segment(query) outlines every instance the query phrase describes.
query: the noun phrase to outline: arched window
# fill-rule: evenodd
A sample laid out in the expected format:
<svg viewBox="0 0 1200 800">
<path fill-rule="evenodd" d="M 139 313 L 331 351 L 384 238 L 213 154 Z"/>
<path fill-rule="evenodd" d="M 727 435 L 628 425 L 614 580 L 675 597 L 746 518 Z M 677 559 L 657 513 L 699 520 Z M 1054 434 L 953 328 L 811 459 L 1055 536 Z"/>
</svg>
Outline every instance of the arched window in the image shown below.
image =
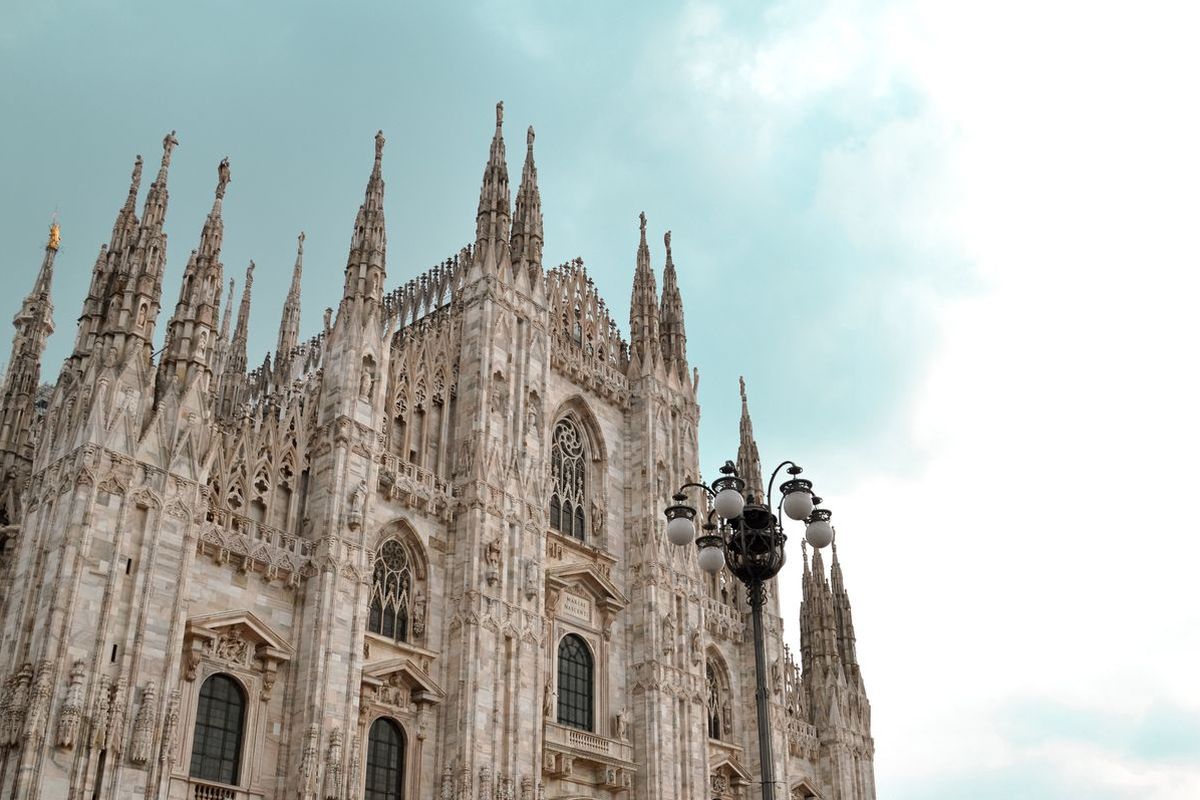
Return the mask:
<svg viewBox="0 0 1200 800">
<path fill-rule="evenodd" d="M 237 785 L 241 755 L 242 734 L 245 712 L 245 696 L 239 684 L 229 675 L 218 673 L 206 679 L 200 690 L 197 709 L 189 774 L 193 777 L 228 785 Z"/>
<path fill-rule="evenodd" d="M 707 705 L 707 721 L 708 735 L 710 739 L 722 739 L 722 727 L 720 715 L 722 706 L 722 693 L 716 670 L 712 662 L 708 661 L 706 665 Z"/>
<path fill-rule="evenodd" d="M 406 750 L 406 743 L 403 731 L 397 723 L 387 718 L 379 718 L 370 727 L 366 765 L 365 800 L 403 800 L 404 766 Z"/>
<path fill-rule="evenodd" d="M 399 641 L 408 641 L 410 629 L 410 606 L 412 586 L 411 560 L 403 544 L 395 539 L 387 539 L 379 548 L 375 560 L 368 626 L 368 630 Z"/>
<path fill-rule="evenodd" d="M 584 642 L 578 635 L 569 634 L 561 640 L 558 650 L 558 723 L 589 731 L 593 730 L 593 707 L 594 671 L 592 655 Z"/>
<path fill-rule="evenodd" d="M 550 502 L 550 527 L 581 541 L 585 539 L 586 523 L 586 449 L 583 435 L 576 423 L 569 419 L 562 419 L 555 425 L 551 449 L 552 491 Z"/>
</svg>

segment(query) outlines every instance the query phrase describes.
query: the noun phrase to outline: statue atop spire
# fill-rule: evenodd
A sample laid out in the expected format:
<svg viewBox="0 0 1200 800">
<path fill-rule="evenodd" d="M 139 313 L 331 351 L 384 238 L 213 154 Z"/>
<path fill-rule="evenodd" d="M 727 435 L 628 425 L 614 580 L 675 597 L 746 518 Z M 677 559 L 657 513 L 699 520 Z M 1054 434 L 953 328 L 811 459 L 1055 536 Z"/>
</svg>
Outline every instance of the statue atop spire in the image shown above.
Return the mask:
<svg viewBox="0 0 1200 800">
<path fill-rule="evenodd" d="M 178 145 L 179 141 L 176 137 L 176 131 L 174 129 L 163 138 L 163 154 L 161 162 L 161 169 L 164 170 L 169 166 L 173 148 Z"/>
<path fill-rule="evenodd" d="M 644 211 L 639 213 L 640 240 L 637 251 L 635 273 L 631 298 L 630 313 L 631 353 L 644 368 L 656 362 L 661 348 L 659 332 L 659 306 L 656 280 L 650 265 L 650 255 L 646 237 L 647 227 L 647 218 Z"/>
<path fill-rule="evenodd" d="M 377 167 L 381 165 L 383 150 L 384 145 L 386 141 L 382 130 L 378 130 L 375 136 L 375 163 Z"/>
<path fill-rule="evenodd" d="M 218 183 L 215 192 L 216 199 L 223 199 L 225 195 L 227 185 L 230 181 L 230 170 L 228 157 L 224 157 L 218 166 Z"/>
<path fill-rule="evenodd" d="M 503 123 L 503 101 L 496 104 L 496 126 L 483 176 L 477 214 L 475 257 L 484 274 L 503 275 L 507 273 L 511 264 L 510 243 L 511 208 L 508 176 L 502 127 Z"/>
<path fill-rule="evenodd" d="M 523 169 L 521 182 L 517 195 L 511 230 L 510 251 L 515 274 L 522 271 L 532 281 L 542 268 L 542 251 L 544 238 L 540 193 L 537 182 L 537 172 L 533 150 L 535 135 L 533 127 L 529 126 L 527 133 L 527 151 Z"/>
</svg>

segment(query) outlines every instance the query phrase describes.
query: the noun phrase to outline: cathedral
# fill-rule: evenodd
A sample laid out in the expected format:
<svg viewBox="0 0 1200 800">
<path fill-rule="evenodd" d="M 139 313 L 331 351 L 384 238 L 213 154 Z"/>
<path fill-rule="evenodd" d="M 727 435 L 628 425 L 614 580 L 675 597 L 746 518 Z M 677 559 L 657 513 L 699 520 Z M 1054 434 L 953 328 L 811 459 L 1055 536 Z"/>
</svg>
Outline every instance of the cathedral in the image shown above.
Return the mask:
<svg viewBox="0 0 1200 800">
<path fill-rule="evenodd" d="M 61 230 L 52 226 L 36 281 L 18 310 L 0 406 L 0 796 L 16 800 L 555 800 L 750 800 L 760 797 L 753 649 L 745 590 L 731 575 L 700 572 L 695 548 L 668 544 L 663 513 L 678 485 L 699 478 L 697 370 L 688 363 L 682 296 L 666 232 L 659 292 L 644 214 L 634 260 L 628 340 L 578 259 L 546 269 L 532 127 L 513 203 L 498 105 L 471 242 L 424 272 L 389 290 L 384 217 L 383 134 L 375 135 L 373 164 L 352 229 L 343 294 L 316 334 L 302 338 L 299 322 L 305 235 L 301 232 L 275 350 L 251 366 L 247 352 L 255 265 L 250 262 L 237 299 L 222 262 L 222 204 L 233 175 L 227 158 L 219 164 L 212 204 L 161 329 L 169 169 L 178 140 L 167 135 L 156 172 L 138 208 L 143 167 L 140 155 L 108 242 L 99 246 L 71 351 L 56 377 L 42 376 L 41 358 L 52 324 L 51 286 Z M 791 571 L 804 575 L 799 655 L 785 647 L 777 592 L 768 590 L 766 644 L 776 797 L 875 800 L 870 710 L 858 663 L 850 605 L 836 551 L 808 553 L 796 538 Z M 742 475 L 761 474 L 744 388 L 738 461 Z"/>
</svg>

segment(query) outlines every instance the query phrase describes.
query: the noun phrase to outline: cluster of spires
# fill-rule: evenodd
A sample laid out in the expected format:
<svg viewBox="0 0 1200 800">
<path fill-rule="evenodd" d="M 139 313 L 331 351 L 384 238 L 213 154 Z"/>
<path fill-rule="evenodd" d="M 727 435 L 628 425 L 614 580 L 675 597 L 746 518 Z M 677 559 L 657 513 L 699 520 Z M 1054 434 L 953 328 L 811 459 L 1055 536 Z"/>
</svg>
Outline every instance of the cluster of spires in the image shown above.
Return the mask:
<svg viewBox="0 0 1200 800">
<path fill-rule="evenodd" d="M 545 290 L 542 260 L 544 233 L 532 127 L 527 130 L 525 158 L 514 207 L 511 201 L 503 135 L 503 103 L 497 103 L 495 129 L 483 175 L 477 215 L 475 244 L 434 271 L 385 296 L 386 238 L 382 168 L 384 133 L 376 133 L 373 166 L 355 222 L 345 273 L 345 284 L 339 313 L 377 310 L 383 315 L 417 318 L 453 293 L 463 281 L 489 274 L 537 293 Z M 117 215 L 109 242 L 100 247 L 79 319 L 74 345 L 60 375 L 60 386 L 86 384 L 97 370 L 137 363 L 152 368 L 154 336 L 161 304 L 167 239 L 163 226 L 168 206 L 168 172 L 177 140 L 174 130 L 164 137 L 160 165 L 138 215 L 137 204 L 143 169 L 142 156 L 135 158 L 128 194 Z M 203 224 L 197 248 L 191 250 L 154 372 L 154 402 L 196 388 L 214 400 L 218 414 L 230 414 L 246 397 L 247 344 L 254 263 L 249 264 L 231 334 L 234 281 L 226 287 L 221 253 L 223 234 L 222 204 L 232 176 L 228 157 L 219 162 L 212 206 Z M 646 240 L 646 217 L 642 213 L 631 307 L 630 374 L 657 370 L 686 379 L 687 366 L 682 304 L 667 231 L 663 291 L 659 299 Z M 3 416 L 0 420 L 0 453 L 30 450 L 32 403 L 40 372 L 40 357 L 51 328 L 50 287 L 54 257 L 59 247 L 59 227 L 55 224 L 39 276 L 16 321 L 18 331 L 5 380 Z M 304 235 L 300 232 L 291 286 L 284 306 L 273 360 L 268 354 L 261 371 L 274 371 L 277 384 L 286 381 L 290 355 L 298 348 Z M 229 291 L 222 316 L 222 289 Z"/>
</svg>

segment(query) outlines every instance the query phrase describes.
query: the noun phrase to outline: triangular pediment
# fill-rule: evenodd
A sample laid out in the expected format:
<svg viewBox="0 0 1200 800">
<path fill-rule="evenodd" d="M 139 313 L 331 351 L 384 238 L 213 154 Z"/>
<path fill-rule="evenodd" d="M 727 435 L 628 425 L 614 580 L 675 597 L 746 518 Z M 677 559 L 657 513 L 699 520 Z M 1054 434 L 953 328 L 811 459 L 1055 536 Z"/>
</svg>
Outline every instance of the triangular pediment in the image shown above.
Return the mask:
<svg viewBox="0 0 1200 800">
<path fill-rule="evenodd" d="M 721 756 L 710 768 L 710 772 L 716 773 L 723 769 L 727 771 L 731 776 L 741 782 L 749 783 L 752 782 L 752 777 L 748 770 L 744 767 L 734 758 L 730 756 Z"/>
<path fill-rule="evenodd" d="M 439 702 L 445 698 L 445 692 L 432 680 L 430 676 L 407 657 L 398 657 L 368 666 L 363 671 L 363 682 L 380 685 L 399 680 L 411 687 L 413 691 L 413 699 L 419 702 Z"/>
<path fill-rule="evenodd" d="M 611 580 L 605 576 L 591 563 L 582 562 L 567 565 L 547 571 L 546 578 L 548 586 L 558 589 L 575 587 L 584 589 L 593 596 L 599 606 L 612 610 L 618 610 L 628 605 L 629 600 Z"/>
<path fill-rule="evenodd" d="M 188 633 L 205 632 L 213 634 L 232 628 L 237 628 L 246 636 L 253 639 L 259 647 L 266 647 L 278 654 L 283 659 L 289 658 L 293 653 L 293 648 L 282 636 L 248 610 L 233 610 L 192 617 L 187 624 Z"/>
</svg>

